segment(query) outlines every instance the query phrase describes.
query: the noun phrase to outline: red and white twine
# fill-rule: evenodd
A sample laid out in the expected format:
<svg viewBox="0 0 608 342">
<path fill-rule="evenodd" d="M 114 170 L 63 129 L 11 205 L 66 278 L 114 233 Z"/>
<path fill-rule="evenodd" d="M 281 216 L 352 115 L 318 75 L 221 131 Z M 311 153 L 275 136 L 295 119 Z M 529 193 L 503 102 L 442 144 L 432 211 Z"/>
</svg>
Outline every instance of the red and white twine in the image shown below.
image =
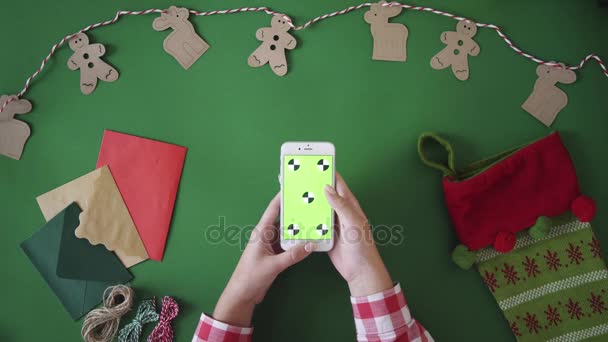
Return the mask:
<svg viewBox="0 0 608 342">
<path fill-rule="evenodd" d="M 224 10 L 200 11 L 189 9 L 190 13 L 197 16 L 207 16 L 219 14 L 230 14 L 248 12 L 264 12 L 270 15 L 282 15 L 292 29 L 297 30 L 302 30 L 319 21 L 371 6 L 373 3 L 363 3 L 358 5 L 348 7 L 342 10 L 322 15 L 307 21 L 302 25 L 296 26 L 288 15 L 274 11 L 267 7 L 246 7 Z M 62 38 L 59 42 L 52 46 L 50 53 L 43 59 L 39 68 L 26 80 L 24 88 L 16 95 L 19 99 L 29 90 L 32 80 L 40 74 L 45 67 L 50 58 L 55 54 L 56 50 L 77 33 L 84 32 L 100 27 L 110 25 L 116 23 L 121 16 L 128 15 L 144 15 L 152 13 L 163 13 L 165 10 L 157 9 L 150 9 L 142 11 L 118 11 L 113 19 L 106 21 L 90 25 L 73 34 L 68 35 Z M 560 66 L 559 62 L 545 61 L 518 48 L 497 25 L 477 23 L 476 25 L 481 28 L 487 28 L 495 30 L 500 38 L 513 50 L 518 54 L 538 64 L 542 64 L 552 66 Z M 427 7 L 410 5 L 397 2 L 384 3 L 383 6 L 397 6 L 409 10 L 427 12 L 451 18 L 459 21 L 467 19 L 450 13 Z M 574 70 L 579 70 L 591 59 L 595 60 L 601 68 L 604 75 L 608 78 L 608 70 L 603 60 L 593 53 L 585 57 L 578 65 L 566 66 L 567 69 Z M 8 104 L 15 99 L 10 99 L 1 106 L 0 111 L 1 113 Z"/>
<path fill-rule="evenodd" d="M 162 306 L 160 315 L 159 322 L 148 337 L 146 342 L 173 342 L 174 334 L 171 322 L 176 318 L 179 313 L 179 305 L 172 297 L 166 296 L 162 300 Z"/>
</svg>

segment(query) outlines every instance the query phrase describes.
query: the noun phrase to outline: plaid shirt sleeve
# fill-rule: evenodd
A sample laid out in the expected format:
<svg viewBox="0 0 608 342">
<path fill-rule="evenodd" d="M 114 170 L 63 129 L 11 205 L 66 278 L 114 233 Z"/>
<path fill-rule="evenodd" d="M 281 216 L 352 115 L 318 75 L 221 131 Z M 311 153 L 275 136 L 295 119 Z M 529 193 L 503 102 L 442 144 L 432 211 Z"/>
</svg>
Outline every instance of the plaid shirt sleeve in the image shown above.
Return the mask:
<svg viewBox="0 0 608 342">
<path fill-rule="evenodd" d="M 353 309 L 357 334 L 357 341 L 382 342 L 401 342 L 410 341 L 421 342 L 434 341 L 431 336 L 419 322 L 412 318 L 403 293 L 399 284 L 394 287 L 386 291 L 368 296 L 358 297 L 351 297 L 351 302 Z"/>
<path fill-rule="evenodd" d="M 253 331 L 253 327 L 246 327 L 248 328 L 234 326 L 218 321 L 203 313 L 201 316 L 200 320 L 195 332 L 192 342 L 250 342 Z"/>
<path fill-rule="evenodd" d="M 351 297 L 357 333 L 357 341 L 376 342 L 403 342 L 407 341 L 418 342 L 433 342 L 432 338 L 422 325 L 412 318 L 399 283 L 395 287 L 386 291 L 368 296 L 360 297 Z M 218 321 L 203 313 L 195 332 L 192 342 L 250 342 L 253 331 L 251 327 L 246 328 L 234 326 Z"/>
</svg>

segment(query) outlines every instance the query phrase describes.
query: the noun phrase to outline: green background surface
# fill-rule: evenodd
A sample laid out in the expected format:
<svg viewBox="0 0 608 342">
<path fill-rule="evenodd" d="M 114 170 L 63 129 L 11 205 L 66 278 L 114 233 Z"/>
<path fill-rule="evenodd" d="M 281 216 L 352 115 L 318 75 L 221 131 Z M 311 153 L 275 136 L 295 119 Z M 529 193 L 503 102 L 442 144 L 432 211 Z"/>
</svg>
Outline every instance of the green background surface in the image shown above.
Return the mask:
<svg viewBox="0 0 608 342">
<path fill-rule="evenodd" d="M 578 74 L 578 82 L 564 87 L 570 102 L 550 130 L 519 108 L 534 87 L 536 65 L 515 54 L 492 30 L 481 29 L 476 37 L 482 52 L 471 60 L 471 79 L 460 83 L 448 70 L 432 70 L 428 60 L 445 46 L 438 40 L 441 32 L 455 29 L 455 21 L 438 15 L 406 11 L 393 21 L 406 23 L 410 31 L 407 63 L 373 62 L 370 30 L 362 10 L 312 25 L 309 29 L 293 33 L 299 46 L 289 53 L 290 74 L 280 79 L 267 68 L 249 68 L 246 57 L 258 46 L 254 31 L 269 24 L 270 17 L 260 12 L 198 18 L 191 20 L 212 48 L 187 72 L 161 48 L 167 33 L 152 30 L 153 15 L 121 18 L 118 24 L 92 31 L 90 41 L 107 45 L 106 59 L 122 73 L 114 84 L 102 83 L 90 97 L 81 95 L 78 85 L 79 75 L 65 66 L 71 52 L 66 46 L 60 49 L 26 96 L 35 107 L 25 118 L 33 130 L 21 161 L 0 157 L 0 238 L 3 308 L 0 312 L 0 341 L 78 341 L 81 323 L 72 321 L 18 246 L 45 222 L 34 197 L 94 169 L 104 128 L 184 145 L 189 148 L 163 263 L 149 261 L 132 268 L 138 299 L 172 294 L 181 303 L 181 314 L 174 324 L 177 341 L 190 341 L 201 311 L 211 311 L 241 253 L 239 244 L 211 244 L 205 237 L 206 230 L 225 216 L 227 225 L 253 225 L 278 189 L 279 148 L 284 141 L 305 140 L 332 141 L 336 146 L 339 169 L 360 201 L 372 224 L 401 225 L 405 234 L 402 243 L 379 247 L 393 278 L 402 283 L 413 313 L 439 341 L 509 341 L 514 340 L 493 298 L 475 271 L 463 272 L 450 261 L 450 252 L 457 242 L 443 202 L 439 174 L 419 163 L 415 141 L 422 131 L 436 131 L 451 138 L 457 150 L 457 163 L 461 165 L 548 134 L 553 129 L 560 130 L 573 157 L 584 193 L 596 198 L 600 212 L 593 223 L 602 242 L 608 246 L 608 186 L 606 150 L 608 143 L 608 80 L 593 62 Z M 519 46 L 543 58 L 576 63 L 590 51 L 608 57 L 608 10 L 598 8 L 596 1 L 541 0 L 533 1 L 424 1 L 414 3 L 432 6 L 482 22 L 498 24 Z M 316 254 L 280 276 L 255 314 L 256 341 L 347 341 L 355 338 L 347 287 L 324 254 Z M 3 36 L 0 93 L 17 93 L 56 40 L 89 24 L 112 18 L 116 10 L 167 7 L 168 1 L 23 1 L 2 1 L 0 27 Z M 296 23 L 360 2 L 325 1 L 189 1 L 178 4 L 202 10 L 264 5 L 291 14 Z"/>
<path fill-rule="evenodd" d="M 332 210 L 324 194 L 324 185 L 333 185 L 333 156 L 291 155 L 285 155 L 283 161 L 283 222 L 282 226 L 284 239 L 291 240 L 311 239 L 316 240 L 330 240 L 334 229 L 330 228 L 328 232 L 322 236 L 317 233 L 316 228 L 319 224 L 324 224 L 328 227 L 332 227 Z M 298 159 L 301 168 L 295 171 L 290 170 L 288 164 L 291 159 Z M 328 160 L 329 168 L 321 172 L 316 164 L 321 159 Z M 300 229 L 299 235 L 291 235 L 286 227 L 295 223 Z M 304 203 L 302 196 L 306 192 L 311 192 L 315 195 L 312 203 Z"/>
</svg>

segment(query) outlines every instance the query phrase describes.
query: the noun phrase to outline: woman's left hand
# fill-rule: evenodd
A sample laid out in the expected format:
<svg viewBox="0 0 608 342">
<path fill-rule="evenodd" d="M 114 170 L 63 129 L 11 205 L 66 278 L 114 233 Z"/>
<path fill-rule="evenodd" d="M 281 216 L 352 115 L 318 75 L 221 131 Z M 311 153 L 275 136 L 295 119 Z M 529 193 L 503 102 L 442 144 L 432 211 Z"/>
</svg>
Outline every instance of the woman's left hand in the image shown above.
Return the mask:
<svg viewBox="0 0 608 342">
<path fill-rule="evenodd" d="M 307 257 L 314 250 L 315 245 L 311 243 L 302 244 L 292 248 L 288 251 L 276 253 L 273 246 L 278 239 L 278 230 L 274 224 L 280 212 L 280 194 L 277 194 L 269 204 L 260 221 L 252 232 L 250 239 L 232 275 L 217 304 L 213 315 L 214 319 L 233 325 L 244 327 L 250 326 L 255 305 L 260 303 L 278 274 Z"/>
</svg>

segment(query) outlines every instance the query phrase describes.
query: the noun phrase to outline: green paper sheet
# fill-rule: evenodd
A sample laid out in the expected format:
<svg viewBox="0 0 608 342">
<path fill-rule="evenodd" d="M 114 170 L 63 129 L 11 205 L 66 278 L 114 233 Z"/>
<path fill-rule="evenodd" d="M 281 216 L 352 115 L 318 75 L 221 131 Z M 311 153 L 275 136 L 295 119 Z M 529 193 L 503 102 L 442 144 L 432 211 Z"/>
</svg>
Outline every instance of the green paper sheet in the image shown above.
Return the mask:
<svg viewBox="0 0 608 342">
<path fill-rule="evenodd" d="M 57 276 L 70 279 L 101 281 L 112 282 L 120 282 L 124 279 L 130 279 L 130 274 L 114 253 L 106 249 L 104 245 L 92 245 L 87 239 L 79 238 L 75 235 L 75 230 L 79 225 L 79 217 L 81 210 L 76 203 L 73 203 L 65 209 L 57 268 Z"/>
<path fill-rule="evenodd" d="M 73 232 L 79 224 L 78 218 L 81 211 L 76 203 L 73 203 L 48 222 L 30 238 L 20 244 L 23 250 L 40 273 L 73 319 L 75 320 L 81 317 L 101 302 L 103 291 L 109 286 L 127 282 L 132 279 L 131 274 L 121 265 L 124 270 L 116 273 L 115 281 L 98 281 L 87 279 L 71 279 L 63 278 L 57 275 L 60 251 L 62 244 L 62 237 L 64 230 Z M 78 257 L 78 261 L 84 265 L 93 265 L 98 260 L 89 260 L 90 255 L 87 253 Z M 110 255 L 115 259 L 115 255 Z"/>
</svg>

